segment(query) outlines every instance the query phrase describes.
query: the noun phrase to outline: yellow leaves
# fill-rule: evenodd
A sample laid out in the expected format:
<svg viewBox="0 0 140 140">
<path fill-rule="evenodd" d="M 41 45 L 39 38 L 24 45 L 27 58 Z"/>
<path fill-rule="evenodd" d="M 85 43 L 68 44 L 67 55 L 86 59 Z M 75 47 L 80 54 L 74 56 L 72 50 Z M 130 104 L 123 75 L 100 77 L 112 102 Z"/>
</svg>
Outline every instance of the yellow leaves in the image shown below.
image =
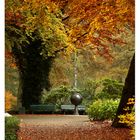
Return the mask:
<svg viewBox="0 0 140 140">
<path fill-rule="evenodd" d="M 134 110 L 131 110 L 131 113 L 128 113 L 120 115 L 119 118 L 120 120 L 119 121 L 120 123 L 124 123 L 128 125 L 127 126 L 131 127 L 131 129 L 130 133 L 133 138 L 134 138 L 135 132 L 135 125 L 134 127 L 135 121 L 135 114 Z M 130 105 L 134 105 L 135 101 L 134 103 L 134 98 L 129 98 L 128 101 L 128 103 L 126 104 Z M 128 111 L 130 111 L 130 109 L 131 108 L 127 107 L 123 110 Z"/>
<path fill-rule="evenodd" d="M 98 18 L 94 18 L 96 19 L 90 23 L 89 28 L 92 30 L 90 31 L 95 31 L 101 28 L 102 27 L 102 23 L 100 22 Z"/>
<path fill-rule="evenodd" d="M 133 139 L 135 135 L 135 124 L 134 126 L 135 122 L 135 114 L 133 113 L 128 113 L 124 115 L 120 115 L 119 118 L 120 119 L 119 122 L 122 123 L 127 124 L 127 126 L 131 127 L 130 134 Z"/>
<path fill-rule="evenodd" d="M 131 109 L 128 107 L 127 107 L 122 110 L 128 111 Z"/>
<path fill-rule="evenodd" d="M 129 98 L 128 101 L 127 105 L 128 103 L 128 105 L 133 104 L 134 106 L 135 102 L 134 98 Z"/>
<path fill-rule="evenodd" d="M 54 3 L 52 1 L 50 6 L 48 6 L 48 8 L 49 12 L 53 12 L 54 13 L 58 11 L 58 6 Z"/>
<path fill-rule="evenodd" d="M 134 113 L 128 113 L 124 115 L 121 115 L 119 116 L 120 120 L 119 122 L 121 123 L 125 123 L 129 126 L 133 126 L 135 121 L 135 117 Z"/>
<path fill-rule="evenodd" d="M 76 51 L 76 49 L 74 45 L 69 45 L 66 49 L 65 53 L 66 51 L 66 55 L 68 55 L 68 56 L 72 54 L 72 53 Z"/>
<path fill-rule="evenodd" d="M 14 97 L 10 91 L 6 91 L 5 96 L 5 109 L 6 111 L 10 111 L 11 110 L 13 106 L 15 106 L 17 99 L 15 96 Z"/>
</svg>

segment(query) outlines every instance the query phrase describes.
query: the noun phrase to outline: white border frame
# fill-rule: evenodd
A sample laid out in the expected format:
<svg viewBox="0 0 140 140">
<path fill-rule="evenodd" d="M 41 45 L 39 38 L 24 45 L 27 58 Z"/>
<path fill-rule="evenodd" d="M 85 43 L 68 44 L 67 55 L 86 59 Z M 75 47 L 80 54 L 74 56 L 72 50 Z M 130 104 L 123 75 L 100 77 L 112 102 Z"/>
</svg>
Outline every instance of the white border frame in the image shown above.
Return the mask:
<svg viewBox="0 0 140 140">
<path fill-rule="evenodd" d="M 4 97 L 5 91 L 5 62 L 4 64 L 5 60 L 4 58 L 5 56 L 5 37 L 4 39 L 5 29 L 4 25 L 5 17 L 5 5 L 4 0 L 1 0 L 0 3 L 0 130 L 1 136 L 0 136 L 1 138 L 0 139 L 3 140 L 5 139 L 5 126 L 4 119 L 5 121 L 4 116 L 5 109 L 4 105 L 5 107 L 4 101 L 5 101 L 4 99 L 5 95 Z"/>
</svg>

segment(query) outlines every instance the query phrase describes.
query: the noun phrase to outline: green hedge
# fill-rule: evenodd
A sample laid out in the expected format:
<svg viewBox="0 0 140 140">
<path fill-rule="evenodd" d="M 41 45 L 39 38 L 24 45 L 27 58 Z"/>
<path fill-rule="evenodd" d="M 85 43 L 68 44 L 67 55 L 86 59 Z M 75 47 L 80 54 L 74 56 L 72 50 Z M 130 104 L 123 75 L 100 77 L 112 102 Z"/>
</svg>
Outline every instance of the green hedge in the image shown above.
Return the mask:
<svg viewBox="0 0 140 140">
<path fill-rule="evenodd" d="M 93 104 L 89 106 L 88 110 L 87 108 L 87 113 L 90 119 L 95 120 L 107 120 L 105 119 L 113 120 L 115 116 L 118 106 L 119 102 L 119 100 L 98 100 L 94 102 L 93 103 Z"/>
<path fill-rule="evenodd" d="M 20 121 L 17 117 L 5 117 L 5 140 L 17 140 L 17 130 L 19 129 L 19 125 Z"/>
</svg>

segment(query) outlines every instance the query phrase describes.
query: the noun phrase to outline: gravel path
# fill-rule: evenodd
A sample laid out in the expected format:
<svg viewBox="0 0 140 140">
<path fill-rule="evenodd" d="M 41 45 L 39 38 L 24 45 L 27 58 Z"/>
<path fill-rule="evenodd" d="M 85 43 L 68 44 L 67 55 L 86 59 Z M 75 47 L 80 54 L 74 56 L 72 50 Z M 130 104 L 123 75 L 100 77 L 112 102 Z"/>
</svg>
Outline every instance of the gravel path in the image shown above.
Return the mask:
<svg viewBox="0 0 140 140">
<path fill-rule="evenodd" d="M 120 129 L 112 128 L 111 126 L 111 122 L 107 121 L 101 122 L 103 121 L 96 121 L 90 122 L 87 115 L 78 115 L 80 116 L 72 115 L 18 115 L 18 117 L 22 120 L 20 125 L 20 129 L 18 133 L 18 139 L 21 140 L 129 140 L 129 130 L 124 128 Z"/>
</svg>

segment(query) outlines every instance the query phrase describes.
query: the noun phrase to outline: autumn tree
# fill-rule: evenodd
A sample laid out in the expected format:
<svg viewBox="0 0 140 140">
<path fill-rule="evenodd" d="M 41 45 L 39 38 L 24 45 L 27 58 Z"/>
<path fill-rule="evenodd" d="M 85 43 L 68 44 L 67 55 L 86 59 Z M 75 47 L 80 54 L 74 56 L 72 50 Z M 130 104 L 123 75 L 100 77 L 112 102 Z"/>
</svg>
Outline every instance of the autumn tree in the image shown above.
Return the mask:
<svg viewBox="0 0 140 140">
<path fill-rule="evenodd" d="M 6 35 L 6 47 L 8 51 L 8 49 L 12 52 L 14 59 L 15 57 L 16 64 L 19 70 L 19 75 L 20 79 L 19 84 L 19 91 L 21 102 L 24 107 L 29 108 L 29 104 L 38 104 L 40 100 L 41 92 L 44 88 L 48 90 L 50 86 L 48 77 L 51 65 L 54 58 L 57 53 L 63 49 L 68 46 L 69 39 L 67 37 L 66 32 L 64 26 L 61 21 L 61 13 L 57 7 L 54 3 L 48 0 L 44 0 L 32 1 L 28 0 L 24 1 L 20 0 L 7 0 L 6 3 L 6 24 L 5 28 L 6 32 L 5 37 Z"/>
</svg>

